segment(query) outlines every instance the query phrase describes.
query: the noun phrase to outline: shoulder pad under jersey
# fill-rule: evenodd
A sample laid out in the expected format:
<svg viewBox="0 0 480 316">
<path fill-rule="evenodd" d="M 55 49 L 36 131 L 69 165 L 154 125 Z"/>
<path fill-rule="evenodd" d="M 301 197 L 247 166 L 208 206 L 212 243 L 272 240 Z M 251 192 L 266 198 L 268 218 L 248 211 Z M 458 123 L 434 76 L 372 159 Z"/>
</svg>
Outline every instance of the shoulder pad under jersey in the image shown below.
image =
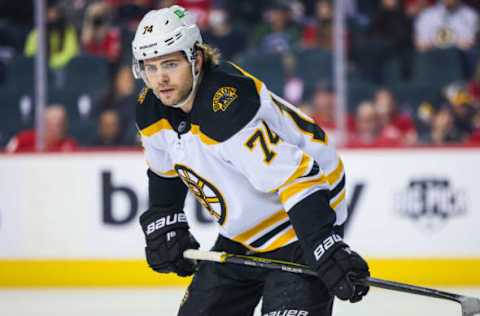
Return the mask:
<svg viewBox="0 0 480 316">
<path fill-rule="evenodd" d="M 253 78 L 246 75 L 238 68 L 234 65 L 229 63 L 223 63 L 206 72 L 199 89 L 192 112 L 192 124 L 197 126 L 203 134 L 217 142 L 222 142 L 230 138 L 247 125 L 256 115 L 260 107 L 259 86 Z"/>
</svg>

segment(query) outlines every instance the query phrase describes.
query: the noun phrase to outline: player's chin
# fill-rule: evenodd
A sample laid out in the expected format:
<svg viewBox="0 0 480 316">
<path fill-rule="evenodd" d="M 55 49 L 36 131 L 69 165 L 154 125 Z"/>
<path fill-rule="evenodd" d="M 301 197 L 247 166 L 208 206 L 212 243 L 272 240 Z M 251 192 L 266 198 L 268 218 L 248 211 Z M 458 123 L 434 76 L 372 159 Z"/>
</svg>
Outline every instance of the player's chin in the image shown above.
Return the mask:
<svg viewBox="0 0 480 316">
<path fill-rule="evenodd" d="M 160 95 L 160 99 L 164 105 L 168 106 L 172 106 L 178 103 L 178 98 L 173 96 L 165 96 L 161 94 Z"/>
</svg>

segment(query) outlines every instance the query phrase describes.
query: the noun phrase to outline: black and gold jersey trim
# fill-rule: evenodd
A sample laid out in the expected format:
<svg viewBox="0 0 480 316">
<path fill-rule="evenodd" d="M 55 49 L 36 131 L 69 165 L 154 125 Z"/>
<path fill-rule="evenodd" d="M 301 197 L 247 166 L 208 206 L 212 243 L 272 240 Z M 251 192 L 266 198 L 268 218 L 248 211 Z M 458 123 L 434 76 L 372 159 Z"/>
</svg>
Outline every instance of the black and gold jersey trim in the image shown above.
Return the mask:
<svg viewBox="0 0 480 316">
<path fill-rule="evenodd" d="M 169 125 L 171 129 L 171 127 L 167 120 L 166 111 L 162 107 L 158 106 L 159 101 L 154 95 L 152 90 L 147 88 L 143 88 L 139 95 L 137 100 L 136 113 L 136 121 L 138 128 L 142 133 L 146 128 L 151 127 L 147 132 L 149 135 L 154 130 L 160 128 L 167 128 Z"/>
<path fill-rule="evenodd" d="M 288 218 L 288 214 L 282 209 L 273 214 L 256 225 L 250 228 L 238 235 L 232 238 L 233 240 L 242 244 L 249 249 L 256 252 L 268 252 L 282 247 L 296 240 L 296 234 Z"/>
<path fill-rule="evenodd" d="M 345 175 L 344 175 L 339 183 L 331 190 L 329 194 L 330 198 L 331 199 L 335 198 L 345 187 Z"/>
<path fill-rule="evenodd" d="M 260 99 L 256 89 L 254 81 L 250 78 L 237 71 L 229 64 L 222 64 L 205 72 L 192 108 L 191 116 L 192 124 L 197 125 L 199 130 L 207 137 L 212 140 L 209 144 L 224 142 L 230 138 L 246 126 L 255 116 L 260 108 Z M 222 104 L 227 105 L 222 110 L 218 110 L 218 99 L 220 91 L 235 91 L 235 97 L 230 93 L 225 94 L 225 98 Z"/>
<path fill-rule="evenodd" d="M 218 66 L 206 69 L 199 86 L 191 112 L 187 114 L 178 109 L 164 106 L 151 89 L 145 88 L 140 92 L 136 109 L 136 119 L 138 128 L 143 136 L 151 136 L 163 130 L 173 130 L 179 133 L 179 123 L 188 122 L 188 127 L 184 132 L 190 131 L 195 135 L 199 137 L 202 142 L 208 145 L 214 145 L 226 141 L 246 126 L 255 116 L 260 108 L 260 100 L 255 82 L 252 78 L 245 75 L 231 64 L 223 63 Z"/>
<path fill-rule="evenodd" d="M 283 102 L 278 97 L 271 93 L 271 98 L 274 104 L 275 104 L 282 114 L 286 114 L 293 120 L 296 125 L 304 134 L 308 134 L 311 136 L 312 140 L 326 144 L 328 141 L 327 134 L 311 119 L 305 116 L 301 116 L 299 113 Z"/>
<path fill-rule="evenodd" d="M 254 247 L 255 248 L 259 248 L 270 240 L 275 236 L 285 229 L 291 225 L 290 221 L 288 221 L 284 223 L 275 228 L 261 237 L 251 243 L 250 246 Z"/>
</svg>

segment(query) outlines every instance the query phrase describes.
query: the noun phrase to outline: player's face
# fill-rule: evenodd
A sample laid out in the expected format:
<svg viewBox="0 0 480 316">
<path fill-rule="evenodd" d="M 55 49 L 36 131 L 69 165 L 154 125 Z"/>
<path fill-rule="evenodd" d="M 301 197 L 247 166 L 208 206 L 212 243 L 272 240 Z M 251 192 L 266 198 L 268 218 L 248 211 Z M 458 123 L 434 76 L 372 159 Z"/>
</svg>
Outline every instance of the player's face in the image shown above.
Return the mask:
<svg viewBox="0 0 480 316">
<path fill-rule="evenodd" d="M 151 88 L 153 89 L 164 105 L 170 106 L 182 102 L 188 95 L 192 87 L 193 79 L 191 68 L 191 64 L 187 61 L 186 57 L 180 52 L 176 52 L 171 54 L 166 55 L 144 61 L 144 65 L 145 73 Z"/>
</svg>

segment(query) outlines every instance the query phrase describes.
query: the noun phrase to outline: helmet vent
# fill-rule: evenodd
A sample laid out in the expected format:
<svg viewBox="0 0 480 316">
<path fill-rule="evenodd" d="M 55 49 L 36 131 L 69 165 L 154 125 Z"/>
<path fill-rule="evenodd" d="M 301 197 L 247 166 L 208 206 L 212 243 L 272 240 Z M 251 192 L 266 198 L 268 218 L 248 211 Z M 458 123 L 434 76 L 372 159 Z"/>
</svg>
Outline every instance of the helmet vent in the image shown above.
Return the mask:
<svg viewBox="0 0 480 316">
<path fill-rule="evenodd" d="M 169 24 L 169 20 L 166 20 L 165 24 L 163 25 L 165 25 Z"/>
<path fill-rule="evenodd" d="M 181 38 L 183 36 L 182 33 L 178 33 L 175 35 L 175 39 L 177 40 Z"/>
<path fill-rule="evenodd" d="M 167 45 L 168 46 L 172 45 L 175 41 L 173 37 L 169 38 L 164 41 Z"/>
</svg>

